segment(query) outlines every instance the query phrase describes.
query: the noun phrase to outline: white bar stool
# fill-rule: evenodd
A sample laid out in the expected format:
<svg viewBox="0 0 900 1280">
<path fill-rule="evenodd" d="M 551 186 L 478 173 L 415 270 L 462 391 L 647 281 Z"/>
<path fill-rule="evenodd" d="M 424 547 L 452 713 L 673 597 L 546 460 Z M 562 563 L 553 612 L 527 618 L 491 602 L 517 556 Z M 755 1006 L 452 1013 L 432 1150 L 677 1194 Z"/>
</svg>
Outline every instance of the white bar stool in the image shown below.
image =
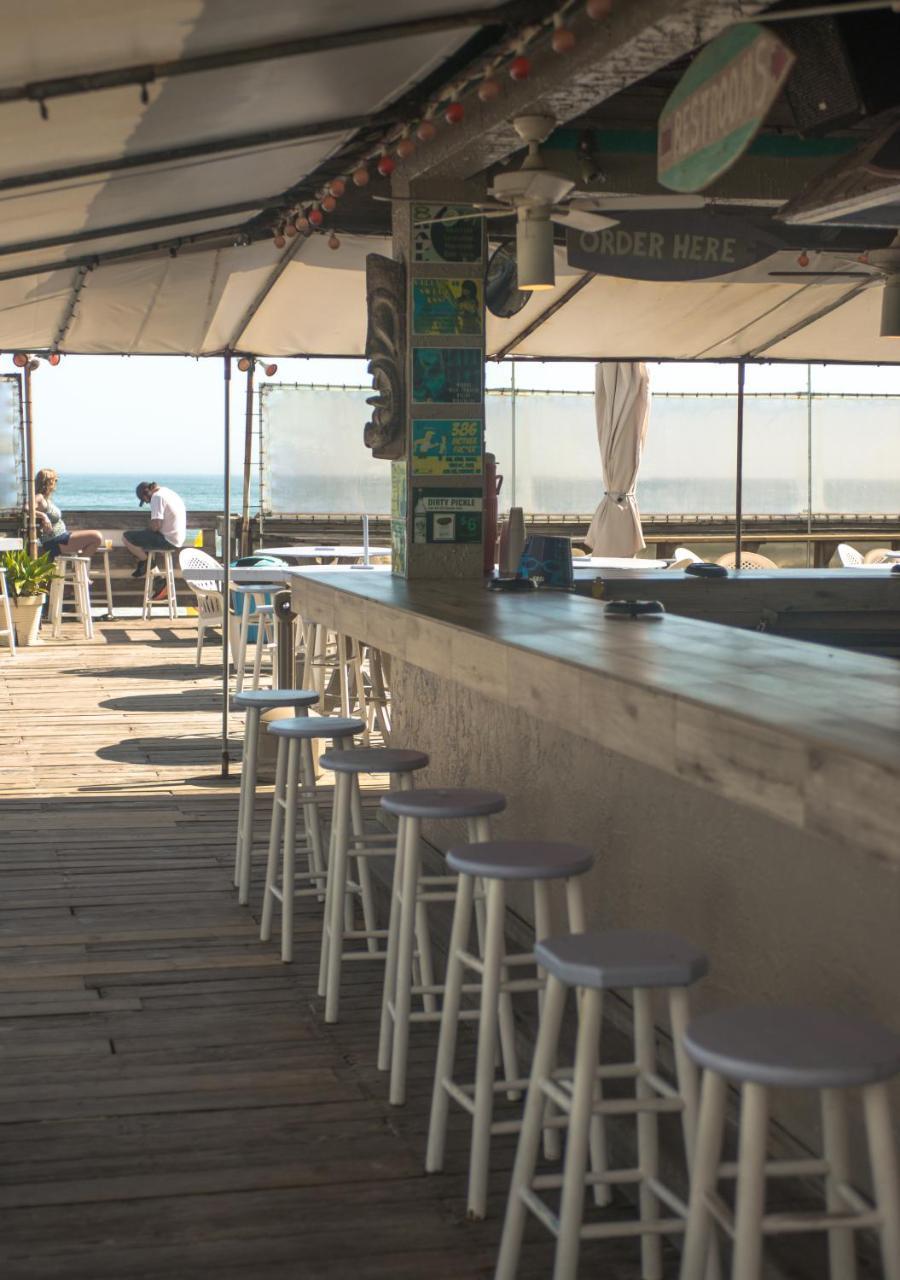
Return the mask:
<svg viewBox="0 0 900 1280">
<path fill-rule="evenodd" d="M 3 625 L 0 629 L 0 637 L 5 637 L 9 650 L 10 656 L 16 656 L 16 639 L 7 586 L 5 570 L 0 567 L 0 608 L 2 608 L 2 619 Z"/>
<path fill-rule="evenodd" d="M 569 929 L 585 929 L 581 876 L 595 864 L 593 852 L 581 846 L 553 842 L 496 841 L 456 847 L 447 854 L 447 866 L 459 875 L 451 936 L 441 1028 L 435 1072 L 426 1161 L 428 1173 L 442 1170 L 449 1105 L 451 1098 L 472 1116 L 467 1212 L 470 1218 L 485 1217 L 491 1135 L 519 1131 L 520 1119 L 493 1122 L 494 1093 L 499 1089 L 515 1097 L 525 1080 L 494 1081 L 498 1026 L 502 1017 L 502 1001 L 515 991 L 537 991 L 540 1009 L 545 981 L 542 976 L 509 980 L 506 972 L 510 967 L 536 966 L 534 952 L 505 955 L 505 898 L 507 882 L 531 882 L 533 889 L 535 929 L 538 942 L 550 932 L 550 881 L 564 881 Z M 453 1073 L 464 970 L 469 969 L 481 977 L 476 1077 L 473 1085 L 462 1085 L 453 1080 Z M 486 929 L 483 960 L 468 951 L 476 880 L 486 888 Z M 551 1138 L 548 1143 L 553 1152 L 557 1143 Z"/>
<path fill-rule="evenodd" d="M 390 1104 L 404 1104 L 410 1022 L 437 1022 L 440 1018 L 436 997 L 443 992 L 443 984 L 435 984 L 428 942 L 427 903 L 454 900 L 457 876 L 420 876 L 420 833 L 423 820 L 455 820 L 465 822 L 468 840 L 489 840 L 491 816 L 506 809 L 506 799 L 501 793 L 483 790 L 442 788 L 388 794 L 380 802 L 385 811 L 399 818 L 392 888 L 378 1055 L 378 1070 L 390 1071 Z M 514 1033 L 511 1007 L 505 1020 L 504 1043 L 509 1071 L 514 1061 Z M 420 941 L 419 954 L 420 981 L 416 982 L 414 941 L 417 933 Z M 412 1012 L 412 996 L 422 996 L 423 1009 Z M 479 933 L 483 924 L 483 913 L 480 909 Z"/>
<path fill-rule="evenodd" d="M 89 557 L 60 555 L 55 562 L 55 575 L 51 583 L 48 611 L 48 620 L 51 624 L 53 638 L 57 639 L 62 637 L 62 610 L 64 589 L 67 578 L 71 574 L 76 613 L 82 625 L 85 638 L 92 639 L 94 635 L 90 601 Z"/>
<path fill-rule="evenodd" d="M 372 856 L 394 856 L 394 838 L 390 833 L 365 835 L 363 825 L 359 778 L 363 774 L 389 774 L 391 791 L 412 789 L 414 772 L 428 766 L 429 755 L 414 750 L 364 747 L 327 752 L 320 757 L 320 766 L 336 775 L 319 979 L 319 995 L 325 997 L 325 1021 L 332 1024 L 338 1020 L 342 961 L 385 960 L 387 951 L 378 947 L 378 941 L 387 938 L 387 930 L 378 930 L 368 860 Z M 358 890 L 362 903 L 364 929 L 354 929 L 351 890 Z M 350 859 L 357 862 L 357 884 L 352 886 L 348 880 Z M 345 943 L 366 942 L 366 948 L 345 950 Z M 427 943 L 420 939 L 420 950 Z"/>
<path fill-rule="evenodd" d="M 714 1219 L 734 1240 L 731 1280 L 762 1280 L 764 1237 L 769 1234 L 827 1231 L 830 1280 L 856 1280 L 854 1229 L 877 1228 L 880 1239 L 884 1280 L 900 1280 L 900 1188 L 887 1082 L 900 1073 L 900 1036 L 860 1017 L 812 1008 L 750 1007 L 724 1010 L 698 1018 L 689 1025 L 685 1037 L 686 1052 L 704 1071 L 687 1229 L 681 1271 L 681 1280 L 694 1280 L 706 1258 Z M 817 1090 L 822 1095 L 823 1159 L 766 1160 L 769 1088 Z M 766 1177 L 824 1175 L 826 1212 L 765 1213 Z M 846 1090 L 861 1088 L 875 1201 L 874 1206 L 850 1184 Z M 741 1096 L 739 1152 L 736 1164 L 720 1164 L 727 1082 L 739 1084 Z M 716 1192 L 719 1179 L 737 1177 L 734 1215 Z"/>
<path fill-rule="evenodd" d="M 341 716 L 347 717 L 355 712 L 367 722 L 367 728 L 364 743 L 368 745 L 368 711 L 362 663 L 362 645 L 351 638 L 331 631 L 321 623 L 311 622 L 304 626 L 304 663 L 302 681 L 305 687 L 317 689 L 324 704 L 332 674 L 337 674 Z"/>
<path fill-rule="evenodd" d="M 147 620 L 151 619 L 153 603 L 152 597 L 155 557 L 162 557 L 163 572 L 166 586 L 166 604 L 169 619 L 173 620 L 177 619 L 177 602 L 175 585 L 174 562 L 175 549 L 171 550 L 154 549 L 147 552 L 142 609 L 142 619 Z"/>
<path fill-rule="evenodd" d="M 528 1209 L 557 1237 L 553 1280 L 576 1280 L 581 1240 L 640 1236 L 642 1280 L 662 1280 L 661 1234 L 683 1232 L 688 1207 L 659 1179 L 658 1118 L 662 1112 L 681 1115 L 687 1164 L 690 1168 L 696 1124 L 697 1100 L 696 1073 L 682 1045 L 688 1013 L 688 988 L 709 970 L 706 955 L 673 934 L 618 929 L 556 937 L 537 944 L 534 955 L 548 978 L 506 1215 L 495 1280 L 515 1280 Z M 610 989 L 629 990 L 632 998 L 634 1061 L 599 1067 L 603 993 Z M 584 1188 L 619 1184 L 639 1187 L 640 1218 L 583 1225 Z M 638 1165 L 631 1169 L 608 1170 L 604 1135 L 596 1126 L 597 1116 L 636 1116 Z M 539 1141 L 548 1102 L 568 1116 L 565 1162 L 562 1175 L 535 1175 Z M 652 995 L 657 988 L 667 998 L 675 1047 L 677 1086 L 657 1074 Z M 555 1069 L 560 1030 L 568 989 L 577 992 L 579 1019 L 574 1071 Z M 634 1081 L 634 1095 L 602 1101 L 601 1082 L 609 1079 Z M 701 1265 L 691 1273 L 691 1280 L 713 1280 L 718 1273 L 717 1259 L 711 1259 L 708 1271 Z M 539 1192 L 561 1188 L 560 1213 L 554 1213 Z M 660 1201 L 672 1214 L 660 1217 Z M 593 1173 L 587 1174 L 589 1148 Z"/>
<path fill-rule="evenodd" d="M 260 690 L 239 692 L 233 699 L 234 708 L 246 710 L 234 875 L 234 884 L 239 890 L 239 905 L 245 905 L 249 902 L 254 818 L 256 803 L 258 740 L 260 717 L 264 711 L 293 709 L 296 715 L 306 715 L 308 709 L 317 703 L 318 695 L 314 691 L 286 689 Z"/>
<path fill-rule="evenodd" d="M 363 733 L 365 725 L 358 719 L 302 716 L 270 722 L 267 731 L 278 738 L 278 751 L 260 935 L 262 942 L 270 939 L 275 901 L 281 902 L 281 957 L 287 964 L 293 957 L 293 907 L 295 896 L 315 896 L 324 902 L 327 874 L 323 846 L 319 806 L 323 799 L 317 793 L 312 745 L 315 740 L 329 740 L 336 749 L 345 741 Z M 297 802 L 303 809 L 305 841 L 299 852 L 307 854 L 308 868 L 305 873 L 295 873 Z M 277 870 L 279 842 L 282 846 L 282 873 L 279 885 Z M 307 888 L 296 889 L 297 879 L 306 882 Z"/>
<path fill-rule="evenodd" d="M 232 584 L 230 590 L 241 602 L 237 649 L 235 657 L 236 675 L 236 693 L 243 690 L 250 625 L 255 625 L 256 629 L 252 683 L 254 691 L 259 687 L 263 654 L 267 652 L 271 660 L 274 683 L 277 661 L 275 650 L 274 606 L 266 602 L 265 597 L 279 590 L 278 585 L 266 584 Z"/>
</svg>

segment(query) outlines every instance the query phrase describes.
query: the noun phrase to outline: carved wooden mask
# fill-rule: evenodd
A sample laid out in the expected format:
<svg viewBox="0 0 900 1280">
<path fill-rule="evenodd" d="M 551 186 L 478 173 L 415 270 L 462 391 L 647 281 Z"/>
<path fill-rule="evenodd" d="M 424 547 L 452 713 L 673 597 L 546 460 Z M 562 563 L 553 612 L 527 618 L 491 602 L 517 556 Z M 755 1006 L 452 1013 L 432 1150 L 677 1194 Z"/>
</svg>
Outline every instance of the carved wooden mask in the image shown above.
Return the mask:
<svg viewBox="0 0 900 1280">
<path fill-rule="evenodd" d="M 404 456 L 406 443 L 405 420 L 406 297 L 405 264 L 378 254 L 368 254 L 366 260 L 367 300 L 368 325 L 365 351 L 375 394 L 366 401 L 372 408 L 372 416 L 364 431 L 364 442 L 376 458 L 398 459 Z"/>
</svg>

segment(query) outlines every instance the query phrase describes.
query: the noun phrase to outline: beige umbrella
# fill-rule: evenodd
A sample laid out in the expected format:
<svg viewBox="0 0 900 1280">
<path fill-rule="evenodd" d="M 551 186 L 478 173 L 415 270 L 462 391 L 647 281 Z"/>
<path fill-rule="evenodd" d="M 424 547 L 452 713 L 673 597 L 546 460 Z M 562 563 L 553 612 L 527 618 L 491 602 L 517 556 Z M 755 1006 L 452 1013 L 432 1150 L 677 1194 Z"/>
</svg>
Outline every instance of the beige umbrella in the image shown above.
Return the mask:
<svg viewBox="0 0 900 1280">
<path fill-rule="evenodd" d="M 649 380 L 645 365 L 639 362 L 599 362 L 596 367 L 595 409 L 604 483 L 604 495 L 595 512 L 585 539 L 595 555 L 630 557 L 645 547 L 635 492 L 635 486 L 648 424 L 650 407 Z"/>
</svg>

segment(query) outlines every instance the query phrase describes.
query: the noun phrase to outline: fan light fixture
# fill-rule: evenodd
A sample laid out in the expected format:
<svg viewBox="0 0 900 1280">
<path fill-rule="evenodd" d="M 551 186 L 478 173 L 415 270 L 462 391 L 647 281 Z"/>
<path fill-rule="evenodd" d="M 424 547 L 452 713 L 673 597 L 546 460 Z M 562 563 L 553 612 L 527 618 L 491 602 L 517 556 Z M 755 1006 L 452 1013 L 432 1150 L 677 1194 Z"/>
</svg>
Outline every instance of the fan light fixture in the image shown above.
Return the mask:
<svg viewBox="0 0 900 1280">
<path fill-rule="evenodd" d="M 551 290 L 555 285 L 554 244 L 552 224 L 549 219 L 549 210 L 520 209 L 517 221 L 516 237 L 517 281 L 519 289 L 525 291 Z"/>
<path fill-rule="evenodd" d="M 886 280 L 883 291 L 880 337 L 900 338 L 900 274 Z"/>
</svg>

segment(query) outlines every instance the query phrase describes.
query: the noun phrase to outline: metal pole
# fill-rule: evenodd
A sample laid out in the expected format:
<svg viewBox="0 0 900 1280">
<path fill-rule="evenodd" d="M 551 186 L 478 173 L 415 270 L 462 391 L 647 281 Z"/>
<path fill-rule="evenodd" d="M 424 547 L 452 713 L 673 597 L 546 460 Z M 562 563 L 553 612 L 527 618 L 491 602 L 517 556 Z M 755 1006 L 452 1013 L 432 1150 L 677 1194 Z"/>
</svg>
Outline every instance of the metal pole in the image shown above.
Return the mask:
<svg viewBox="0 0 900 1280">
<path fill-rule="evenodd" d="M 291 591 L 285 590 L 273 594 L 274 613 L 276 622 L 277 684 L 278 689 L 290 689 L 295 687 L 295 666 L 293 640 L 293 626 L 296 616 L 291 607 Z"/>
<path fill-rule="evenodd" d="M 809 568 L 813 562 L 812 523 L 812 477 L 813 473 L 812 436 L 812 399 L 811 364 L 807 364 L 807 507 L 807 534 L 806 563 Z"/>
<path fill-rule="evenodd" d="M 27 544 L 30 556 L 37 556 L 35 487 L 34 446 L 32 411 L 31 370 L 30 361 L 25 365 L 23 382 L 24 386 L 24 414 L 25 436 L 27 507 Z"/>
<path fill-rule="evenodd" d="M 744 401 L 745 363 L 741 360 L 738 364 L 737 424 L 736 465 L 735 524 L 735 566 L 739 569 L 742 552 L 742 512 Z"/>
<path fill-rule="evenodd" d="M 242 555 L 249 555 L 251 550 L 250 539 L 250 489 L 252 442 L 252 417 L 255 361 L 251 359 L 246 375 L 246 396 L 242 505 L 241 549 Z"/>
<path fill-rule="evenodd" d="M 230 416 L 231 356 L 226 353 L 224 357 L 224 483 L 223 506 L 224 510 L 223 555 L 224 574 L 223 579 L 223 609 L 222 632 L 223 672 L 222 697 L 222 745 L 221 776 L 226 779 L 229 775 L 229 744 L 228 740 L 230 681 L 229 673 L 230 583 L 230 530 L 231 512 L 230 489 Z"/>
</svg>

